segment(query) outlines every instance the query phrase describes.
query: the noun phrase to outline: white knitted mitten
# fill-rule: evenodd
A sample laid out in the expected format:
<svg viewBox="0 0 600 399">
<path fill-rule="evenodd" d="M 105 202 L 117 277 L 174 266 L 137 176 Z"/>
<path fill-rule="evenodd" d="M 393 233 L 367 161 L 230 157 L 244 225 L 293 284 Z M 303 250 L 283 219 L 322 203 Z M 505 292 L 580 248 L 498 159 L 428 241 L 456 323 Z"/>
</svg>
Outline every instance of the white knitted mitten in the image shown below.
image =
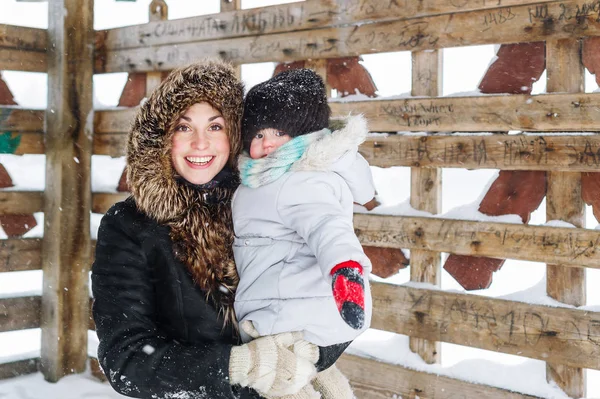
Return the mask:
<svg viewBox="0 0 600 399">
<path fill-rule="evenodd" d="M 231 384 L 252 388 L 265 397 L 278 397 L 294 394 L 300 391 L 316 374 L 315 364 L 318 360 L 318 347 L 303 340 L 302 333 L 295 332 L 293 333 L 284 333 L 257 338 L 246 344 L 232 348 L 230 357 L 229 374 Z"/>
<path fill-rule="evenodd" d="M 322 399 L 321 394 L 316 391 L 310 383 L 303 387 L 300 391 L 295 394 L 282 396 L 280 397 L 265 396 L 266 399 Z"/>
<path fill-rule="evenodd" d="M 327 369 L 318 373 L 311 383 L 316 391 L 320 393 L 322 399 L 351 399 L 355 398 L 351 387 L 348 380 L 339 370 L 334 363 L 334 365 Z"/>
</svg>

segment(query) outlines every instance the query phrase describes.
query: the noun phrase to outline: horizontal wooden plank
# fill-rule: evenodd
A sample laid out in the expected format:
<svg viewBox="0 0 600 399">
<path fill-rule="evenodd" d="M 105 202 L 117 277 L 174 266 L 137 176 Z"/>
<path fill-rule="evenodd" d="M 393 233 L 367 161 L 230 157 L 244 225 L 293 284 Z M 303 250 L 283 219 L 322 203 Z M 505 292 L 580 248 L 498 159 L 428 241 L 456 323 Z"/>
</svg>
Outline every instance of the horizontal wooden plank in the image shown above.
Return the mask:
<svg viewBox="0 0 600 399">
<path fill-rule="evenodd" d="M 372 131 L 382 132 L 411 131 L 453 132 L 458 131 L 470 132 L 519 130 L 524 131 L 600 131 L 600 94 L 583 94 L 518 95 L 483 96 L 469 97 L 419 98 L 411 98 L 391 100 L 375 100 L 344 102 L 330 102 L 333 115 L 341 116 L 360 113 L 365 115 Z"/>
<path fill-rule="evenodd" d="M 338 367 L 349 380 L 353 388 L 354 393 L 358 399 L 420 398 L 451 399 L 483 398 L 490 399 L 532 399 L 537 397 L 518 393 L 503 389 L 464 381 L 436 374 L 412 370 L 398 365 L 394 365 L 352 355 L 344 354 L 336 363 Z"/>
<path fill-rule="evenodd" d="M 144 24 L 111 29 L 97 32 L 98 40 L 106 50 L 119 50 L 131 48 L 162 45 L 170 45 L 253 35 L 289 32 L 363 22 L 370 22 L 394 19 L 399 20 L 449 13 L 498 8 L 499 4 L 503 6 L 512 6 L 548 3 L 556 0 L 507 0 L 497 1 L 475 0 L 468 1 L 422 0 L 418 2 L 407 2 L 371 0 L 309 0 L 309 1 L 234 11 L 174 20 L 156 21 Z"/>
<path fill-rule="evenodd" d="M 360 152 L 372 166 L 387 167 L 396 166 L 481 169 L 485 168 L 511 170 L 555 170 L 596 172 L 600 166 L 600 134 L 586 135 L 533 135 L 529 134 L 507 135 L 503 134 L 483 135 L 427 135 L 420 136 L 399 134 L 385 137 L 370 137 L 360 148 Z"/>
<path fill-rule="evenodd" d="M 0 298 L 0 332 L 13 331 L 40 327 L 41 296 L 32 296 L 30 297 L 6 298 Z"/>
<path fill-rule="evenodd" d="M 93 155 L 107 155 L 113 157 L 117 157 L 124 156 L 126 152 L 127 141 L 128 137 L 126 133 L 112 133 L 108 134 L 95 134 L 93 144 Z"/>
<path fill-rule="evenodd" d="M 259 36 L 253 36 L 213 41 L 166 45 L 102 52 L 97 52 L 95 73 L 167 70 L 207 57 L 220 57 L 237 64 L 273 61 L 277 62 L 292 61 L 302 59 L 331 58 L 392 51 L 412 51 L 483 44 L 514 43 L 600 35 L 600 23 L 594 10 L 595 6 L 584 0 L 573 0 L 534 6 L 503 7 L 489 10 L 435 16 L 396 21 L 390 21 Z"/>
<path fill-rule="evenodd" d="M 34 270 L 41 270 L 41 239 L 35 238 L 31 239 L 8 239 L 0 240 L 0 272 L 8 272 Z"/>
<path fill-rule="evenodd" d="M 11 48 L 19 50 L 30 50 L 45 53 L 48 39 L 47 30 L 43 29 L 19 26 L 12 25 L 0 24 L 0 48 Z"/>
<path fill-rule="evenodd" d="M 26 191 L 0 191 L 0 214 L 30 214 L 36 212 L 43 212 L 44 192 Z"/>
<path fill-rule="evenodd" d="M 0 48 L 0 70 L 12 70 L 28 72 L 47 72 L 47 60 L 46 53 L 44 53 L 33 51 L 26 51 L 10 48 Z"/>
<path fill-rule="evenodd" d="M 12 133 L 23 132 L 44 132 L 44 116 L 45 111 L 39 110 L 30 110 L 21 108 L 6 106 L 0 106 L 0 131 L 4 132 L 8 131 Z"/>
<path fill-rule="evenodd" d="M 415 288 L 382 283 L 372 283 L 372 290 L 374 314 L 371 327 L 430 340 L 446 342 L 537 359 L 555 363 L 587 368 L 600 369 L 600 313 L 568 308 L 552 307 L 498 299 L 474 295 L 446 292 L 438 290 Z"/>
<path fill-rule="evenodd" d="M 92 213 L 105 213 L 114 203 L 125 200 L 131 194 L 127 193 L 92 193 Z"/>
<path fill-rule="evenodd" d="M 600 230 L 523 225 L 515 224 L 401 216 L 386 216 L 367 214 L 354 214 L 354 228 L 362 244 L 381 247 L 419 249 L 468 255 L 516 259 L 580 267 L 600 268 Z"/>
<path fill-rule="evenodd" d="M 6 140 L 15 143 L 15 145 L 2 148 L 3 153 L 8 153 L 17 155 L 32 154 L 45 154 L 44 137 L 43 133 L 6 133 L 0 133 L 0 140 Z M 10 140 L 1 137 L 6 134 L 10 135 Z"/>
<path fill-rule="evenodd" d="M 94 134 L 104 134 L 127 133 L 130 129 L 138 110 L 138 106 L 133 108 L 123 108 L 111 110 L 97 111 L 94 114 Z"/>
<path fill-rule="evenodd" d="M 35 373 L 38 371 L 39 358 L 34 359 L 29 359 L 18 361 L 0 364 L 0 380 L 14 378 L 23 375 Z"/>
</svg>

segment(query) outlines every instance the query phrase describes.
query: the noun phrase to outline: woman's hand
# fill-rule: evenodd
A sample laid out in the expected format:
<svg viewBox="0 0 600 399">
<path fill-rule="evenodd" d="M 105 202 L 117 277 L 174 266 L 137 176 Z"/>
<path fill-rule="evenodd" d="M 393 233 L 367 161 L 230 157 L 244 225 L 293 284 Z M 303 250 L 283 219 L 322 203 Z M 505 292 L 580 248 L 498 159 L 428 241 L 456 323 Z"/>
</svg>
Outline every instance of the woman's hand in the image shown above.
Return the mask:
<svg viewBox="0 0 600 399">
<path fill-rule="evenodd" d="M 317 374 L 315 365 L 319 356 L 319 351 L 317 346 L 304 340 L 300 331 L 260 337 L 246 344 L 232 348 L 230 358 L 229 374 L 231 384 L 252 388 L 264 396 L 277 397 L 296 393 L 306 385 Z"/>
</svg>

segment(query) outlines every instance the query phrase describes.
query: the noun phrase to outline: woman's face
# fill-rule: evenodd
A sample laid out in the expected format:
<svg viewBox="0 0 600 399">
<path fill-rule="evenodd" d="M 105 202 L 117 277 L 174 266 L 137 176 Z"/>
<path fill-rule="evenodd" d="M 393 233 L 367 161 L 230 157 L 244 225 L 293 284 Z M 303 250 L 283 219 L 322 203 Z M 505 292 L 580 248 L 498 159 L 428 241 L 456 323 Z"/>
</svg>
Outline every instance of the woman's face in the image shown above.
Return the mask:
<svg viewBox="0 0 600 399">
<path fill-rule="evenodd" d="M 172 146 L 171 155 L 173 166 L 180 176 L 192 184 L 202 184 L 210 182 L 225 166 L 229 158 L 230 148 L 227 127 L 221 113 L 206 102 L 193 104 L 175 124 L 174 133 L 172 137 Z"/>
</svg>

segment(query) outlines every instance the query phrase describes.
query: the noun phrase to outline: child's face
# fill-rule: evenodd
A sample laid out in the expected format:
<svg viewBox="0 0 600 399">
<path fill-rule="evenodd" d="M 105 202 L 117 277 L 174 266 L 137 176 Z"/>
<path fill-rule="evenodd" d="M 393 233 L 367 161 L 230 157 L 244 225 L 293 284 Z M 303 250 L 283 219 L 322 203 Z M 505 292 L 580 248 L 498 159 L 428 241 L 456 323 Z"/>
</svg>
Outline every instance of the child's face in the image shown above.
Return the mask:
<svg viewBox="0 0 600 399">
<path fill-rule="evenodd" d="M 251 142 L 250 149 L 250 158 L 255 159 L 262 158 L 270 154 L 282 145 L 290 141 L 291 137 L 284 132 L 271 128 L 260 130 L 254 137 Z"/>
</svg>

